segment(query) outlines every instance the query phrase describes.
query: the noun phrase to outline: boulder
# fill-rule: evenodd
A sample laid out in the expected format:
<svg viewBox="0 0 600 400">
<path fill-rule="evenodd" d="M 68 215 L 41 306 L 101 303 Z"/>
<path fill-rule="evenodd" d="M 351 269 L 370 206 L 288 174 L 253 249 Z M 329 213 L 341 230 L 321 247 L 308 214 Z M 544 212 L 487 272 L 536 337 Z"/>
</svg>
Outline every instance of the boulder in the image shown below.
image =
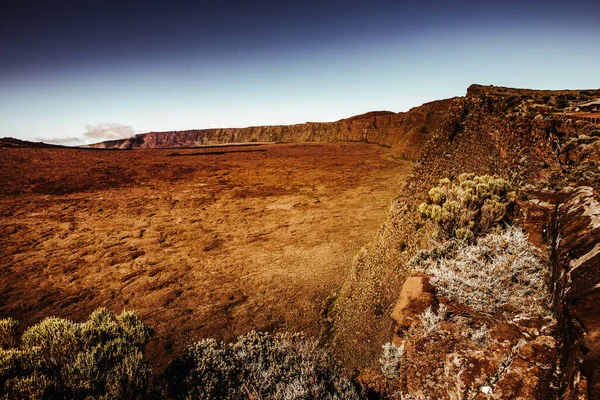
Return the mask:
<svg viewBox="0 0 600 400">
<path fill-rule="evenodd" d="M 430 284 L 428 275 L 422 275 L 410 276 L 405 282 L 402 288 L 399 299 L 392 312 L 391 317 L 395 322 L 399 329 L 406 329 L 416 323 L 419 324 L 420 322 L 418 315 L 423 313 L 428 307 L 437 308 L 438 302 L 434 287 Z"/>
</svg>

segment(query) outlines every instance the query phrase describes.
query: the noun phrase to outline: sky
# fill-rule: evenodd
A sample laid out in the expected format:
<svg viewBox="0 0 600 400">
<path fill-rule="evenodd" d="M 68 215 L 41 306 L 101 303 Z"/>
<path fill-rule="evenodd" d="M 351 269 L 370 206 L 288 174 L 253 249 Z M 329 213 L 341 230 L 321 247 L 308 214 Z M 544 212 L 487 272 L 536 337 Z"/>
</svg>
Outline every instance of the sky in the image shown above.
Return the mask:
<svg viewBox="0 0 600 400">
<path fill-rule="evenodd" d="M 247 1 L 159 0 L 132 1 L 94 0 L 62 1 L 1 0 L 0 5 L 0 137 L 74 145 L 131 136 L 139 132 L 302 123 L 308 121 L 332 121 L 373 110 L 404 111 L 429 101 L 463 95 L 471 83 L 544 89 L 600 88 L 600 0 L 543 1 L 511 0 L 496 1 L 310 0 Z"/>
</svg>

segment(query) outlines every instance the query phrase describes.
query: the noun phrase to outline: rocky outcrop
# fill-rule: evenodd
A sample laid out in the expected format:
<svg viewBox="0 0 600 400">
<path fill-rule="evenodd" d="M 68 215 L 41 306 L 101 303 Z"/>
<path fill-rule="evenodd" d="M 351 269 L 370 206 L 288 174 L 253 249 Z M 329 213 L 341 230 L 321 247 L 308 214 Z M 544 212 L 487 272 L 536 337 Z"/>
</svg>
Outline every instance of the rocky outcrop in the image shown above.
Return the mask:
<svg viewBox="0 0 600 400">
<path fill-rule="evenodd" d="M 450 104 L 446 117 L 424 145 L 411 179 L 401 190 L 392 207 L 387 221 L 374 240 L 356 257 L 350 276 L 338 294 L 332 315 L 333 325 L 332 346 L 340 357 L 352 367 L 369 372 L 360 376 L 389 395 L 398 390 L 404 393 L 426 393 L 435 398 L 444 398 L 450 395 L 465 398 L 586 398 L 589 384 L 590 398 L 598 397 L 591 383 L 597 367 L 593 345 L 597 336 L 588 333 L 598 312 L 593 309 L 600 272 L 592 266 L 599 265 L 591 225 L 583 223 L 593 221 L 592 206 L 581 207 L 582 222 L 570 221 L 577 214 L 572 211 L 566 224 L 564 203 L 557 214 L 557 206 L 571 199 L 570 193 L 555 194 L 558 188 L 588 184 L 597 189 L 600 185 L 596 154 L 600 154 L 599 127 L 584 121 L 576 121 L 552 109 L 560 96 L 574 99 L 600 91 L 538 91 L 489 87 L 475 85 L 469 88 L 466 98 L 457 98 Z M 418 322 L 407 328 L 410 318 L 404 318 L 406 307 L 397 304 L 410 273 L 409 263 L 418 250 L 431 248 L 430 231 L 418 218 L 415 207 L 426 198 L 427 191 L 442 178 L 455 178 L 463 172 L 501 175 L 519 187 L 535 191 L 530 202 L 520 201 L 521 225 L 527 230 L 531 241 L 551 259 L 554 270 L 571 263 L 570 256 L 579 267 L 564 275 L 565 285 L 560 284 L 561 275 L 555 272 L 551 284 L 555 301 L 556 322 L 519 319 L 511 320 L 481 315 L 440 298 L 439 302 L 447 306 L 446 315 L 433 331 L 426 334 L 418 333 L 421 328 Z M 404 344 L 404 355 L 408 361 L 400 383 L 392 387 L 373 372 L 381 353 L 381 346 L 393 337 L 396 345 Z M 484 322 L 489 330 L 487 347 L 469 339 L 464 326 L 455 320 L 469 315 L 471 327 L 479 328 Z M 390 333 L 390 314 L 396 305 L 397 310 Z M 454 381 L 444 388 L 443 376 Z M 576 326 L 586 320 L 584 329 Z M 564 304 L 564 314 L 558 309 Z M 563 381 L 556 380 L 564 373 Z"/>
<path fill-rule="evenodd" d="M 373 392 L 385 397 L 400 394 L 436 398 L 545 399 L 600 399 L 600 314 L 597 307 L 600 300 L 600 201 L 592 187 L 564 188 L 557 192 L 528 192 L 529 200 L 518 203 L 522 212 L 521 223 L 529 235 L 529 240 L 550 256 L 553 271 L 550 283 L 552 288 L 554 319 L 536 317 L 507 319 L 500 316 L 487 316 L 465 306 L 439 297 L 439 310 L 433 319 L 434 325 L 425 326 L 425 310 L 437 304 L 436 290 L 425 275 L 409 276 L 402 287 L 398 301 L 391 315 L 394 327 L 392 342 L 404 350 L 401 373 L 398 379 L 390 380 L 371 367 L 360 374 L 359 380 Z M 485 326 L 485 330 L 475 328 Z"/>
<path fill-rule="evenodd" d="M 389 379 L 374 368 L 369 368 L 361 372 L 358 380 L 372 392 L 383 399 L 401 395 L 405 398 L 506 399 L 548 399 L 556 397 L 555 373 L 559 359 L 559 344 L 555 336 L 554 326 L 541 319 L 511 322 L 504 319 L 481 315 L 460 305 L 441 298 L 442 305 L 434 320 L 424 324 L 418 318 L 425 318 L 422 314 L 413 320 L 413 324 L 394 336 L 394 344 L 403 349 L 400 373 L 395 379 Z M 402 298 L 395 308 L 406 311 Z M 407 281 L 411 287 L 414 283 Z"/>
<path fill-rule="evenodd" d="M 563 310 L 566 336 L 565 368 L 566 372 L 565 382 L 569 398 L 584 398 L 586 393 L 590 399 L 600 398 L 600 313 L 598 307 L 600 303 L 600 204 L 597 193 L 590 187 L 580 187 L 575 190 L 564 203 L 560 205 L 558 212 L 558 226 L 557 267 L 559 271 L 556 282 L 562 289 L 561 303 L 557 304 Z"/>
<path fill-rule="evenodd" d="M 260 126 L 244 128 L 231 128 L 145 133 L 126 139 L 102 142 L 86 147 L 113 149 L 142 149 L 192 147 L 229 143 L 268 142 L 305 142 L 314 141 L 318 142 L 351 141 L 374 143 L 390 147 L 397 156 L 413 159 L 418 157 L 425 143 L 432 133 L 437 130 L 444 119 L 453 99 L 428 103 L 412 109 L 405 113 L 381 112 L 372 112 L 330 123 L 308 123 L 285 126 Z"/>
</svg>

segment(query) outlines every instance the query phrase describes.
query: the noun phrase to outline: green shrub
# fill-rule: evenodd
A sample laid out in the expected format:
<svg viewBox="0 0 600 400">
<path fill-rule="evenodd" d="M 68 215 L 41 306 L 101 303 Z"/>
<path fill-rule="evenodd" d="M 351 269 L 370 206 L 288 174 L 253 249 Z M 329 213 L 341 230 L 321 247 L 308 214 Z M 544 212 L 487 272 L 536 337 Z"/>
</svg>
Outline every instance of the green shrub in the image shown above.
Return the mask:
<svg viewBox="0 0 600 400">
<path fill-rule="evenodd" d="M 117 317 L 104 308 L 94 311 L 87 322 L 76 323 L 63 319 L 51 317 L 30 328 L 22 335 L 20 347 L 0 349 L 0 393 L 9 398 L 85 398 L 89 397 L 108 399 L 135 398 L 144 398 L 147 393 L 150 371 L 143 357 L 143 350 L 152 333 L 134 312 L 124 312 Z M 3 320 L 0 327 L 10 324 Z"/>
<path fill-rule="evenodd" d="M 253 331 L 244 336 L 240 336 L 235 343 L 218 342 L 213 339 L 204 339 L 189 347 L 187 353 L 182 359 L 172 363 L 165 375 L 167 396 L 172 398 L 231 399 L 359 399 L 359 393 L 350 382 L 339 374 L 339 367 L 316 343 L 305 338 L 300 334 L 283 334 L 273 335 Z"/>
<path fill-rule="evenodd" d="M 509 210 L 516 200 L 516 193 L 512 191 L 509 183 L 500 177 L 494 176 L 476 176 L 472 174 L 460 174 L 458 182 L 453 182 L 446 178 L 440 180 L 439 186 L 433 187 L 428 194 L 428 201 L 419 205 L 418 211 L 423 218 L 435 222 L 438 226 L 438 236 L 445 239 L 456 238 L 466 241 L 471 241 L 478 235 L 485 233 L 505 219 Z"/>
<path fill-rule="evenodd" d="M 0 349 L 5 349 L 10 348 L 14 346 L 16 342 L 17 330 L 18 322 L 11 318 L 10 318 L 0 320 Z"/>
</svg>

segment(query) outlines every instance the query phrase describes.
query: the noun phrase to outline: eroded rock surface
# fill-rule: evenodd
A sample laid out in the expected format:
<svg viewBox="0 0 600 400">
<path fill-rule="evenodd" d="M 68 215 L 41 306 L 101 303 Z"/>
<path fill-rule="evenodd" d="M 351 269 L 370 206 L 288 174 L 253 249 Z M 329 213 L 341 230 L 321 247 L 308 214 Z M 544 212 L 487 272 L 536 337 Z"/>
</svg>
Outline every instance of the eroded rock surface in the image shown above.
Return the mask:
<svg viewBox="0 0 600 400">
<path fill-rule="evenodd" d="M 436 308 L 438 301 L 435 295 L 435 290 L 429 281 L 429 277 L 425 275 L 410 276 L 405 282 L 401 291 L 400 298 L 393 311 L 391 317 L 396 324 L 397 329 L 402 330 L 410 328 L 414 324 L 419 324 L 418 315 L 423 313 L 429 308 Z"/>
<path fill-rule="evenodd" d="M 560 206 L 558 219 L 559 231 L 558 262 L 561 267 L 566 290 L 564 302 L 571 337 L 569 345 L 574 347 L 569 366 L 570 380 L 571 384 L 569 388 L 574 396 L 580 396 L 587 383 L 587 389 L 590 400 L 600 398 L 600 311 L 598 307 L 600 303 L 600 204 L 597 193 L 590 187 L 580 187 L 573 192 L 569 200 Z"/>
<path fill-rule="evenodd" d="M 160 132 L 151 132 L 137 135 L 131 138 L 103 142 L 88 146 L 98 148 L 143 149 L 191 147 L 229 143 L 276 142 L 364 142 L 380 144 L 391 148 L 395 155 L 414 160 L 419 156 L 424 145 L 446 116 L 449 106 L 454 100 L 449 99 L 428 103 L 412 109 L 405 113 L 383 112 L 371 112 L 334 122 L 326 123 L 318 123 L 310 122 L 285 126 L 259 126 L 243 128 L 229 128 Z"/>
</svg>

